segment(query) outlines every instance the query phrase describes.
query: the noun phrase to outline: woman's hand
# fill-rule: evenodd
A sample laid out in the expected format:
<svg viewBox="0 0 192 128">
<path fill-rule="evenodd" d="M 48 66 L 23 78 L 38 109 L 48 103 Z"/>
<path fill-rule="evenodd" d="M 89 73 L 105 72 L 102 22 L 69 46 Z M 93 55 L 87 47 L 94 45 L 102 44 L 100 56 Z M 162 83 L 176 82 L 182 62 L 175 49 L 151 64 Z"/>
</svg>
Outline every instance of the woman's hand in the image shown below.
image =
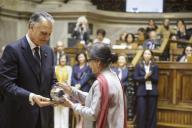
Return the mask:
<svg viewBox="0 0 192 128">
<path fill-rule="evenodd" d="M 58 101 L 51 101 L 53 107 L 54 106 L 60 106 L 63 105 L 61 106 L 72 108 L 72 106 L 75 104 L 73 102 L 69 100 L 67 96 L 63 96 L 65 97 L 62 97 L 62 99 Z"/>
<path fill-rule="evenodd" d="M 152 74 L 151 70 L 150 72 L 145 74 L 145 79 L 148 79 Z"/>
<path fill-rule="evenodd" d="M 72 87 L 66 83 L 59 83 L 61 82 L 57 83 L 59 86 L 63 88 L 64 92 L 71 96 L 72 94 Z"/>
<path fill-rule="evenodd" d="M 73 108 L 71 107 L 75 104 L 66 97 L 62 100 L 64 101 L 60 104 L 66 107 Z"/>
</svg>

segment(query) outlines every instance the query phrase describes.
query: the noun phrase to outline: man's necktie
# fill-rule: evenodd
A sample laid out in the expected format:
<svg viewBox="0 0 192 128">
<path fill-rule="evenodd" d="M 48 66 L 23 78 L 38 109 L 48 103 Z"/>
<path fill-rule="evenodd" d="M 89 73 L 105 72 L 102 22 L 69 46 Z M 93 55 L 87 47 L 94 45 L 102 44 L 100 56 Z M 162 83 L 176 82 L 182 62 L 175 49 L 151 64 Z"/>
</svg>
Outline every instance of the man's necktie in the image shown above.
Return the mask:
<svg viewBox="0 0 192 128">
<path fill-rule="evenodd" d="M 39 52 L 39 47 L 35 47 L 34 49 L 35 53 L 34 51 L 34 57 L 39 67 L 41 66 L 41 60 Z"/>
<path fill-rule="evenodd" d="M 34 50 L 35 51 L 34 54 L 34 58 L 37 65 L 36 66 L 39 79 L 41 79 L 41 60 L 39 52 L 39 47 L 35 47 Z"/>
</svg>

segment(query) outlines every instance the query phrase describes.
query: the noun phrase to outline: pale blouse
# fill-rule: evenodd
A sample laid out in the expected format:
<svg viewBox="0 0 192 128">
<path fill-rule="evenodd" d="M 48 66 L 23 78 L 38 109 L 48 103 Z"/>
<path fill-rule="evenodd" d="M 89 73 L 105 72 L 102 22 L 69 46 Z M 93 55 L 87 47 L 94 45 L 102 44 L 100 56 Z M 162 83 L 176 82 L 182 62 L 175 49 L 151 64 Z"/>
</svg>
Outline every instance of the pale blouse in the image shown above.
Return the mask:
<svg viewBox="0 0 192 128">
<path fill-rule="evenodd" d="M 124 126 L 124 104 L 123 93 L 121 85 L 119 80 L 116 74 L 109 69 L 107 69 L 102 72 L 102 73 L 105 77 L 107 80 L 107 81 L 109 88 L 109 101 L 110 103 L 108 111 L 107 120 L 107 124 L 106 128 L 123 128 Z M 90 93 L 83 92 L 74 88 L 72 90 L 72 95 L 81 101 L 81 103 L 85 103 L 85 107 L 80 104 L 76 104 L 73 106 L 73 110 L 78 113 L 82 116 L 84 117 L 84 124 L 83 128 L 96 128 L 96 121 L 100 111 L 101 96 L 100 87 L 98 80 L 96 80 L 93 84 L 89 92 Z"/>
</svg>

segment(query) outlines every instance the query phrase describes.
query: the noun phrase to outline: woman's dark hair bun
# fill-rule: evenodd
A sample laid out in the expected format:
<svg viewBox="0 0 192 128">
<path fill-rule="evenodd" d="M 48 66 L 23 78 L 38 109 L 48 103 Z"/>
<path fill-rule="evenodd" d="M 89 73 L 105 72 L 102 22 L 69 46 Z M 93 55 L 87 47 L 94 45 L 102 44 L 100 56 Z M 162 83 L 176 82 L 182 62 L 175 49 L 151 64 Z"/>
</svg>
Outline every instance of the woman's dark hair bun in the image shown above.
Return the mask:
<svg viewBox="0 0 192 128">
<path fill-rule="evenodd" d="M 116 63 L 118 59 L 118 55 L 116 53 L 112 53 L 111 56 L 111 61 L 112 63 Z"/>
<path fill-rule="evenodd" d="M 117 61 L 118 57 L 117 55 L 112 53 L 111 50 L 112 49 L 108 46 L 102 43 L 96 43 L 92 45 L 92 46 L 88 51 L 89 55 L 91 59 L 97 59 L 101 61 L 103 63 L 109 65 L 107 64 L 113 63 Z"/>
</svg>

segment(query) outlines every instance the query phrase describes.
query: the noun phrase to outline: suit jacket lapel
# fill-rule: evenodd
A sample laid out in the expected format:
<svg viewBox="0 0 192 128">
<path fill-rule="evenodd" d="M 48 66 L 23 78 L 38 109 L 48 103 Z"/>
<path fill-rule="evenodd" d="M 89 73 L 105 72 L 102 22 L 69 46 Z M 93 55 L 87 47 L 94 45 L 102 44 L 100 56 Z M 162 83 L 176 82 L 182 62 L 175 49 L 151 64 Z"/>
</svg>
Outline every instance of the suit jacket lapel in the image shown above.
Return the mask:
<svg viewBox="0 0 192 128">
<path fill-rule="evenodd" d="M 140 64 L 141 70 L 141 72 L 147 73 L 145 71 L 144 63 L 142 61 Z"/>
<path fill-rule="evenodd" d="M 36 66 L 35 60 L 34 60 L 32 52 L 27 40 L 25 36 L 21 41 L 21 45 L 23 54 L 25 59 L 26 59 L 26 61 L 31 68 L 32 71 L 37 79 L 40 81 L 40 77 L 38 73 L 39 73 L 38 68 Z"/>
<path fill-rule="evenodd" d="M 42 83 L 45 79 L 44 74 L 42 74 L 46 71 L 44 71 L 46 67 L 46 61 L 47 55 L 46 48 L 42 46 L 41 49 L 41 81 Z"/>
</svg>

